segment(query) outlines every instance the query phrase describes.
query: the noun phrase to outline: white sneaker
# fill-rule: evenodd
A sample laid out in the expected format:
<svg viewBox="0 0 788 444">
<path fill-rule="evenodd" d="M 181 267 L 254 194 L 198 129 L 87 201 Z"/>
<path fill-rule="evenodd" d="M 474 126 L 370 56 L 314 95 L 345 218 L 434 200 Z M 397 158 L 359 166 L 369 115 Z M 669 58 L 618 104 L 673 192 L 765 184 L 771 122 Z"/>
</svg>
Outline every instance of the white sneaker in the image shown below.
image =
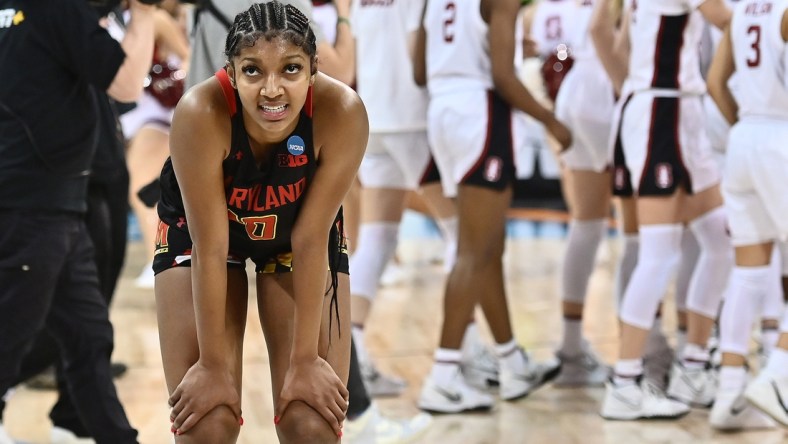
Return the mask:
<svg viewBox="0 0 788 444">
<path fill-rule="evenodd" d="M 717 387 L 717 373 L 714 369 L 708 368 L 694 369 L 685 367 L 680 361 L 676 361 L 673 366 L 667 393 L 669 397 L 693 406 L 707 408 L 711 406 L 714 401 Z"/>
<path fill-rule="evenodd" d="M 741 392 L 731 391 L 725 392 L 721 390 L 717 393 L 709 418 L 712 428 L 723 431 L 728 431 L 750 429 L 765 429 L 777 427 L 777 423 L 768 415 L 757 409 L 746 400 Z"/>
<path fill-rule="evenodd" d="M 516 373 L 504 365 L 501 365 L 500 374 L 500 383 L 499 390 L 501 398 L 508 401 L 513 401 L 528 395 L 533 391 L 556 377 L 560 371 L 561 367 L 561 363 L 557 358 L 553 358 L 547 361 L 539 363 L 532 361 L 529 356 L 523 349 L 518 347 L 516 353 L 521 353 L 525 361 L 526 368 L 524 373 L 520 374 Z"/>
<path fill-rule="evenodd" d="M 610 379 L 606 385 L 606 391 L 601 412 L 601 416 L 606 419 L 621 420 L 654 419 L 667 419 L 678 418 L 688 413 L 690 409 L 686 404 L 666 398 L 663 392 L 648 380 L 643 379 L 637 384 L 617 386 Z"/>
<path fill-rule="evenodd" d="M 469 347 L 469 351 L 464 348 L 460 363 L 460 368 L 463 375 L 468 383 L 475 388 L 482 390 L 488 390 L 493 389 L 499 386 L 499 360 L 488 348 L 482 345 Z"/>
<path fill-rule="evenodd" d="M 0 444 L 15 444 L 15 441 L 8 434 L 2 423 L 0 421 Z"/>
<path fill-rule="evenodd" d="M 94 440 L 90 438 L 82 438 L 78 437 L 71 431 L 67 429 L 55 426 L 53 426 L 50 432 L 50 444 L 95 444 Z"/>
<path fill-rule="evenodd" d="M 488 410 L 492 408 L 494 404 L 493 397 L 476 389 L 466 383 L 458 368 L 453 377 L 446 386 L 440 386 L 435 383 L 431 377 L 427 378 L 422 389 L 418 402 L 418 407 L 423 410 L 430 412 L 441 413 L 457 413 L 469 411 Z"/>
<path fill-rule="evenodd" d="M 553 385 L 557 387 L 584 387 L 603 386 L 610 376 L 611 371 L 610 367 L 602 363 L 590 349 L 581 352 L 580 354 L 572 356 L 566 355 L 559 351 L 555 354 L 561 362 L 560 372 L 553 382 Z"/>
<path fill-rule="evenodd" d="M 381 373 L 372 362 L 363 362 L 359 362 L 362 379 L 365 387 L 370 397 L 381 397 L 398 396 L 403 392 L 408 384 L 402 379 L 394 376 Z"/>
<path fill-rule="evenodd" d="M 788 405 L 785 400 L 788 400 L 788 379 L 784 377 L 775 376 L 764 370 L 752 381 L 748 385 L 745 391 L 744 395 L 748 401 L 784 425 L 788 426 Z"/>
<path fill-rule="evenodd" d="M 346 420 L 344 428 L 344 438 L 351 444 L 394 444 L 410 442 L 423 434 L 432 422 L 431 415 L 420 413 L 409 419 L 396 420 L 388 418 L 382 415 L 376 405 L 372 404 L 362 415 L 353 420 Z"/>
<path fill-rule="evenodd" d="M 142 270 L 139 276 L 135 279 L 134 283 L 135 287 L 143 289 L 154 289 L 155 277 L 154 272 L 152 268 L 152 263 L 148 263 Z"/>
</svg>

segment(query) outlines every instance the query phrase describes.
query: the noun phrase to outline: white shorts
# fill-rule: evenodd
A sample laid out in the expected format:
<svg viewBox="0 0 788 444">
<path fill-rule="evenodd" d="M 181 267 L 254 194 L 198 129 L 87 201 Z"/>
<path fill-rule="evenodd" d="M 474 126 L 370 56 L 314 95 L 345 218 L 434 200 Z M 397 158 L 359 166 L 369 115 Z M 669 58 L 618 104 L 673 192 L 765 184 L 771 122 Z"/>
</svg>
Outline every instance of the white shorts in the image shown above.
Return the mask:
<svg viewBox="0 0 788 444">
<path fill-rule="evenodd" d="M 168 134 L 170 130 L 174 108 L 167 108 L 163 106 L 151 95 L 146 90 L 137 102 L 136 107 L 120 116 L 123 133 L 125 138 L 129 141 L 143 127 L 152 127 Z"/>
<path fill-rule="evenodd" d="M 458 184 L 467 184 L 501 190 L 512 184 L 515 180 L 514 141 L 524 141 L 522 129 L 523 119 L 514 119 L 510 107 L 491 91 L 471 90 L 440 95 L 431 99 L 428 110 L 428 137 L 433 156 L 440 172 L 444 194 L 448 197 L 456 197 Z"/>
<path fill-rule="evenodd" d="M 785 240 L 788 236 L 788 199 L 785 194 L 788 189 L 788 147 L 785 142 L 788 138 L 788 122 L 771 119 L 745 119 L 736 124 L 730 132 L 723 190 L 732 238 L 732 242 L 736 246 L 757 244 L 773 240 Z"/>
<path fill-rule="evenodd" d="M 688 192 L 697 193 L 720 183 L 720 175 L 706 134 L 702 98 L 698 96 L 684 97 L 656 97 L 649 92 L 636 93 L 624 108 L 622 117 L 621 138 L 626 165 L 631 175 L 631 185 L 638 196 L 668 196 L 673 194 L 679 186 L 685 186 Z"/>
<path fill-rule="evenodd" d="M 610 166 L 609 142 L 615 106 L 615 93 L 611 82 L 601 66 L 593 62 L 576 62 L 565 78 L 557 95 L 555 109 L 556 117 L 571 130 L 573 137 L 573 145 L 561 155 L 562 161 L 570 170 L 585 170 L 601 172 Z"/>
<path fill-rule="evenodd" d="M 370 133 L 367 149 L 358 172 L 358 177 L 363 187 L 370 188 L 384 188 L 414 190 L 419 188 L 421 180 L 426 171 L 430 161 L 430 153 L 425 130 L 416 132 L 390 133 Z"/>
<path fill-rule="evenodd" d="M 727 121 L 712 98 L 707 94 L 703 99 L 704 107 L 706 118 L 706 130 L 709 141 L 712 148 L 715 152 L 725 153 L 727 145 L 729 132 L 731 128 Z"/>
</svg>

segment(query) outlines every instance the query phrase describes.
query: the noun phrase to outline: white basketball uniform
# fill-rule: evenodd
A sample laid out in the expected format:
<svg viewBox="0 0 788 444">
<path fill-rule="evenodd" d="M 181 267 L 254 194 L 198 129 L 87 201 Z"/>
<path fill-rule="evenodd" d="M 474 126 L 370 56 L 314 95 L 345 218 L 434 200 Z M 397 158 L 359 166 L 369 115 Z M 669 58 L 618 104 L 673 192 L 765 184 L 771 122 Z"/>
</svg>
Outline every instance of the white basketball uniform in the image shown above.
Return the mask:
<svg viewBox="0 0 788 444">
<path fill-rule="evenodd" d="M 530 38 L 535 41 L 541 58 L 546 58 L 555 52 L 557 47 L 561 44 L 568 45 L 570 37 L 577 25 L 574 22 L 575 15 L 574 12 L 576 0 L 541 0 L 536 5 L 531 25 Z"/>
<path fill-rule="evenodd" d="M 573 144 L 562 156 L 563 163 L 570 169 L 601 172 L 607 169 L 610 163 L 608 146 L 615 103 L 615 92 L 612 84 L 597 56 L 588 31 L 593 8 L 593 0 L 583 0 L 578 2 L 578 7 L 574 9 L 573 26 L 568 37 L 569 48 L 575 60 L 573 66 L 562 82 L 555 104 L 557 118 L 570 128 L 573 135 Z"/>
<path fill-rule="evenodd" d="M 781 34 L 782 17 L 788 7 L 788 0 L 753 0 L 740 3 L 735 9 L 730 27 L 733 52 L 737 75 L 739 122 L 733 126 L 730 134 L 723 191 L 734 245 L 751 245 L 773 240 L 785 240 L 788 235 L 788 200 L 785 193 L 788 188 L 788 146 L 788 77 L 786 62 L 788 47 Z"/>
<path fill-rule="evenodd" d="M 428 136 L 435 160 L 440 171 L 444 194 L 450 197 L 456 196 L 458 184 L 469 184 L 496 189 L 503 189 L 512 184 L 515 177 L 513 140 L 522 140 L 522 119 L 513 119 L 511 108 L 494 92 L 488 38 L 488 26 L 481 17 L 480 0 L 469 0 L 458 2 L 451 0 L 429 0 L 423 22 L 427 34 L 426 45 L 427 76 L 430 99 L 428 110 Z"/>
<path fill-rule="evenodd" d="M 399 0 L 388 2 L 352 2 L 351 17 L 356 44 L 357 91 L 366 105 L 370 127 L 370 135 L 367 149 L 359 171 L 359 179 L 363 186 L 374 188 L 417 189 L 430 163 L 430 153 L 426 133 L 427 91 L 415 84 L 409 46 L 418 27 L 424 0 Z"/>
<path fill-rule="evenodd" d="M 623 88 L 626 96 L 632 94 L 623 110 L 621 125 L 621 141 L 633 188 L 639 196 L 670 196 L 680 187 L 691 193 L 700 192 L 719 183 L 719 175 L 706 134 L 702 98 L 705 91 L 705 83 L 700 71 L 699 46 L 704 24 L 702 16 L 695 8 L 706 0 L 637 0 L 634 7 L 629 35 L 631 47 L 628 77 Z"/>
</svg>

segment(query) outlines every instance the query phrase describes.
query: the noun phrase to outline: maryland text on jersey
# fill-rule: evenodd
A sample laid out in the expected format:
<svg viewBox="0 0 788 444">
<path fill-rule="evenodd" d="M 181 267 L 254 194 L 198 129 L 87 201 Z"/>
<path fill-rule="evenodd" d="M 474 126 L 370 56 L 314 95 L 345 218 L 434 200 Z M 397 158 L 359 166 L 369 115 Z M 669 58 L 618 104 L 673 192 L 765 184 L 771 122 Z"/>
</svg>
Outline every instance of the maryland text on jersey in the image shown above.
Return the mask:
<svg viewBox="0 0 788 444">
<path fill-rule="evenodd" d="M 0 10 L 0 29 L 5 28 L 9 28 L 13 26 L 18 25 L 25 19 L 23 11 L 9 8 L 10 9 L 6 9 Z"/>
</svg>

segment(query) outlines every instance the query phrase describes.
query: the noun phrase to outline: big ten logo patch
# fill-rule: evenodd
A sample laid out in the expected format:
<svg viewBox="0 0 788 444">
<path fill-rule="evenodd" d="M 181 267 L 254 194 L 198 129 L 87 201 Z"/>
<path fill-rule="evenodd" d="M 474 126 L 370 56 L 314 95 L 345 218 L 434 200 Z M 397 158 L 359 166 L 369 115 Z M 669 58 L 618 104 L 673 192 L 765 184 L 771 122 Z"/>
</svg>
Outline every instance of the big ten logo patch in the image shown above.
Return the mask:
<svg viewBox="0 0 788 444">
<path fill-rule="evenodd" d="M 279 167 L 297 167 L 302 166 L 308 163 L 308 159 L 306 155 L 299 155 L 295 156 L 291 154 L 278 154 L 278 161 Z"/>
<path fill-rule="evenodd" d="M 655 180 L 657 188 L 666 189 L 673 185 L 673 176 L 672 165 L 668 163 L 660 163 L 655 166 Z"/>
</svg>

